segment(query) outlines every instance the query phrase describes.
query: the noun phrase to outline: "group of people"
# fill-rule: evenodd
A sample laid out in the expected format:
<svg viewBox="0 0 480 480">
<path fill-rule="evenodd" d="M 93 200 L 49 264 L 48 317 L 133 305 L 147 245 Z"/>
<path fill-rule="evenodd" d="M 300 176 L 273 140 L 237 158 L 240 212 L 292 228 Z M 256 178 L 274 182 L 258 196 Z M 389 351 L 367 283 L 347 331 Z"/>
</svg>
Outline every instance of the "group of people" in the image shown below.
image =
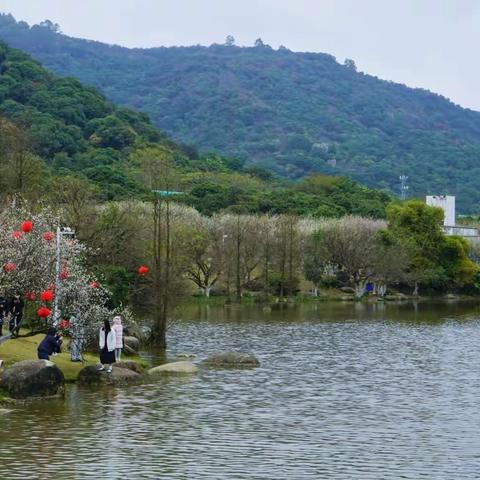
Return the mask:
<svg viewBox="0 0 480 480">
<path fill-rule="evenodd" d="M 3 334 L 3 325 L 8 322 L 9 330 L 12 336 L 18 335 L 20 328 L 23 315 L 24 305 L 24 301 L 20 295 L 16 295 L 10 298 L 0 297 L 0 338 Z"/>
<path fill-rule="evenodd" d="M 100 360 L 101 366 L 97 369 L 100 371 L 106 371 L 106 373 L 111 373 L 113 364 L 120 361 L 123 347 L 123 327 L 120 315 L 113 318 L 113 325 L 111 325 L 109 320 L 105 320 L 103 325 L 100 330 L 99 335 L 99 340 Z M 50 327 L 45 337 L 39 345 L 37 350 L 37 354 L 39 359 L 49 360 L 49 356 L 60 353 L 63 340 L 61 333 L 54 327 Z"/>
<path fill-rule="evenodd" d="M 97 369 L 101 371 L 105 370 L 107 374 L 112 372 L 112 364 L 121 361 L 121 356 L 123 345 L 123 327 L 120 316 L 114 316 L 112 326 L 108 320 L 105 320 L 104 325 L 100 330 L 99 338 L 100 360 L 101 366 Z"/>
</svg>

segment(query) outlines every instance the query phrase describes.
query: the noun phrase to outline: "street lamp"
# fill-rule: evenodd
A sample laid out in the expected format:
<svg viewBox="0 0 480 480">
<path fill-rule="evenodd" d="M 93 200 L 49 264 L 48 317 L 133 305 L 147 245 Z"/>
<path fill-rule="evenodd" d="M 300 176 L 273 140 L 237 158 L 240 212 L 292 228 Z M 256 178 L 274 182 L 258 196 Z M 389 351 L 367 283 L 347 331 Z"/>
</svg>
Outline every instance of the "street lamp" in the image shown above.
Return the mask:
<svg viewBox="0 0 480 480">
<path fill-rule="evenodd" d="M 74 236 L 76 232 L 69 227 L 61 227 L 57 226 L 56 239 L 56 290 L 54 298 L 54 302 L 53 325 L 55 326 L 59 323 L 59 319 L 60 313 L 58 307 L 58 302 L 61 278 L 60 277 L 61 250 L 61 243 L 62 237 L 67 236 Z"/>
</svg>

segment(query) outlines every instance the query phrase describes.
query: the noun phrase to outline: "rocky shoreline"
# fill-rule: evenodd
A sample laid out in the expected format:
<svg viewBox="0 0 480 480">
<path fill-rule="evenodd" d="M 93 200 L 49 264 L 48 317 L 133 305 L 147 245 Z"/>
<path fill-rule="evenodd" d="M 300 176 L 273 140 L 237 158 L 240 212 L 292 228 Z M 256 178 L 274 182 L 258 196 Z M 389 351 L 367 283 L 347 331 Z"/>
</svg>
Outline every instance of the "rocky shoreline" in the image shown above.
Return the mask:
<svg viewBox="0 0 480 480">
<path fill-rule="evenodd" d="M 225 352 L 210 356 L 197 364 L 189 360 L 182 360 L 171 362 L 145 369 L 139 363 L 129 360 L 115 364 L 111 373 L 98 370 L 98 366 L 94 365 L 85 366 L 80 370 L 76 382 L 79 386 L 88 387 L 113 386 L 124 386 L 153 381 L 157 378 L 167 376 L 174 376 L 195 375 L 203 368 L 254 368 L 260 366 L 258 359 L 252 354 L 239 352 Z M 13 402 L 31 399 L 45 399 L 62 397 L 65 392 L 65 378 L 61 369 L 53 362 L 46 360 L 24 360 L 14 364 L 3 371 L 0 375 L 0 391 L 3 395 L 0 399 L 0 405 L 8 405 Z"/>
</svg>

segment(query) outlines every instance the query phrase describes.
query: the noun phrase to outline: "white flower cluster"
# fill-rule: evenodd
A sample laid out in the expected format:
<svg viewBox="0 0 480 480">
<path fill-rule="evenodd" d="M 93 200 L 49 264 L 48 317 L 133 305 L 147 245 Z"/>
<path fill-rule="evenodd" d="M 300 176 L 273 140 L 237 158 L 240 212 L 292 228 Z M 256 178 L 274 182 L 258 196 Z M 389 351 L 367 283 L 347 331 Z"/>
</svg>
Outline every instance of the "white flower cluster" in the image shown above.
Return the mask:
<svg viewBox="0 0 480 480">
<path fill-rule="evenodd" d="M 47 306 L 52 312 L 46 320 L 50 324 L 54 321 L 52 303 L 45 304 L 40 298 L 40 292 L 51 289 L 57 297 L 59 312 L 59 320 L 72 320 L 70 331 L 84 347 L 96 332 L 105 319 L 111 318 L 112 314 L 107 307 L 109 292 L 88 271 L 83 264 L 87 249 L 85 245 L 73 238 L 60 238 L 60 272 L 57 280 L 56 261 L 57 245 L 56 230 L 60 220 L 46 210 L 34 213 L 25 208 L 12 205 L 0 212 L 0 295 L 7 297 L 19 294 L 27 301 L 34 302 L 37 308 Z"/>
</svg>

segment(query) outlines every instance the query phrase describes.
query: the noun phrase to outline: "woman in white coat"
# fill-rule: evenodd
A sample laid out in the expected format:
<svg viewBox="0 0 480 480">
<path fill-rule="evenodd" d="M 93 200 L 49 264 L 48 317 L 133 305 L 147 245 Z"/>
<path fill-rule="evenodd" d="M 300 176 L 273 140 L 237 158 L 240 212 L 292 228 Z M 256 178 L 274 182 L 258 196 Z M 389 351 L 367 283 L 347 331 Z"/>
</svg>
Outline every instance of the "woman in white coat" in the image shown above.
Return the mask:
<svg viewBox="0 0 480 480">
<path fill-rule="evenodd" d="M 116 338 L 115 333 L 112 329 L 108 320 L 104 320 L 104 326 L 100 330 L 99 336 L 100 358 L 101 366 L 98 370 L 102 371 L 106 369 L 107 374 L 112 372 L 112 364 L 115 363 L 115 358 Z"/>
</svg>

